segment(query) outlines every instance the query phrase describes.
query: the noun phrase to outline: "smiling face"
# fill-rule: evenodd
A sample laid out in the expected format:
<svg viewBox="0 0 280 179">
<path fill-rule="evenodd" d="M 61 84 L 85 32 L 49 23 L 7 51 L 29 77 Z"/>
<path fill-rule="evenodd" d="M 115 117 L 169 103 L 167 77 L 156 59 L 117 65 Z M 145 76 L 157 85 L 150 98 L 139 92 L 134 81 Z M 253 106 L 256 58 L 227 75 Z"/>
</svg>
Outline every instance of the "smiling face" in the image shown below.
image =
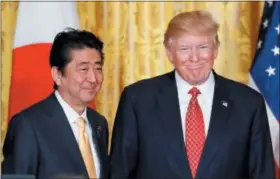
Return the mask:
<svg viewBox="0 0 280 179">
<path fill-rule="evenodd" d="M 190 35 L 185 33 L 185 34 L 180 36 L 176 39 L 172 40 L 170 46 L 166 48 L 169 59 L 180 76 L 191 85 L 198 85 L 206 81 L 212 69 L 214 64 L 214 60 L 217 56 L 218 52 L 218 48 L 216 44 L 213 36 L 195 35 Z"/>
<path fill-rule="evenodd" d="M 69 105 L 73 107 L 84 107 L 90 102 L 91 102 L 98 92 L 99 91 L 103 81 L 102 65 L 100 53 L 96 50 L 91 48 L 84 48 L 82 49 L 76 49 L 71 51 L 71 61 L 66 65 L 64 70 L 64 74 L 58 71 L 56 67 L 52 67 L 52 75 L 54 80 L 58 87 L 58 90 L 60 94 Z"/>
</svg>

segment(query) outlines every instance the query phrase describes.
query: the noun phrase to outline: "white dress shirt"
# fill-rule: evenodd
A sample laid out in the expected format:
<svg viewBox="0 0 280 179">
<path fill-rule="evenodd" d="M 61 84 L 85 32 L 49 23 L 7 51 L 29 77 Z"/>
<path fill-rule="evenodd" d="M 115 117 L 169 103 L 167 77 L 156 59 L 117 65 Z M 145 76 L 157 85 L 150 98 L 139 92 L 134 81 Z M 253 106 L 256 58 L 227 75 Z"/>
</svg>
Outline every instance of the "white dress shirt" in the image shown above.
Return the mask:
<svg viewBox="0 0 280 179">
<path fill-rule="evenodd" d="M 202 84 L 197 86 L 193 86 L 188 83 L 184 80 L 182 78 L 178 73 L 179 72 L 175 71 L 175 76 L 178 94 L 179 104 L 180 108 L 181 118 L 183 132 L 184 142 L 185 140 L 185 126 L 187 109 L 191 98 L 191 94 L 188 94 L 189 90 L 193 87 L 195 87 L 200 90 L 201 94 L 198 95 L 198 102 L 202 110 L 205 127 L 205 135 L 207 136 L 208 131 L 210 122 L 210 118 L 211 114 L 212 106 L 214 91 L 215 82 L 213 73 L 211 72 L 207 80 Z"/>
<path fill-rule="evenodd" d="M 87 117 L 87 108 L 85 108 L 85 109 L 81 116 L 64 100 L 57 90 L 55 91 L 55 95 L 63 109 L 65 114 L 72 129 L 74 135 L 77 142 L 78 144 L 79 134 L 79 128 L 75 122 L 75 120 L 76 120 L 80 117 L 84 118 L 86 122 L 86 130 L 87 134 L 89 137 L 90 144 L 92 153 L 97 176 L 99 179 L 100 175 L 100 164 L 96 149 L 96 147 L 93 141 L 92 134 L 92 130 Z"/>
</svg>

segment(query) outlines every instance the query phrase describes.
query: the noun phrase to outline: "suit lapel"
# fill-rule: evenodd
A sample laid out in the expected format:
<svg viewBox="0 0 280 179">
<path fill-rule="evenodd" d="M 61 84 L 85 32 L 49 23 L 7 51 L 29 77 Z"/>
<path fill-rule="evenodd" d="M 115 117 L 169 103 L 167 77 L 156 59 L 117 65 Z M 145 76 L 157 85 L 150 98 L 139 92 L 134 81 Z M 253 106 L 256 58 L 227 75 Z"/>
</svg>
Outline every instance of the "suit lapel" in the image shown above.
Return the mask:
<svg viewBox="0 0 280 179">
<path fill-rule="evenodd" d="M 171 166 L 173 166 L 175 171 L 179 174 L 180 173 L 183 178 L 191 178 L 189 165 L 188 165 L 182 129 L 181 118 L 176 85 L 174 71 L 166 76 L 166 81 L 163 80 L 158 93 L 157 98 L 159 109 L 160 116 L 162 121 L 160 122 L 163 126 L 166 141 L 168 144 L 170 151 L 169 155 L 173 155 L 170 158 Z"/>
<path fill-rule="evenodd" d="M 214 73 L 215 77 L 215 85 L 213 102 L 211 115 L 209 128 L 207 137 L 203 152 L 197 173 L 197 177 L 199 178 L 203 176 L 205 176 L 205 172 L 208 169 L 211 162 L 215 156 L 218 152 L 218 150 L 221 146 L 222 140 L 223 142 L 222 138 L 225 134 L 226 125 L 228 116 L 231 108 L 232 103 L 231 103 L 229 95 L 226 90 L 226 86 L 223 86 L 221 77 L 220 77 Z"/>
<path fill-rule="evenodd" d="M 52 134 L 57 142 L 57 145 L 63 148 L 64 151 L 69 157 L 75 164 L 75 167 L 80 171 L 86 176 L 87 176 L 87 172 L 77 143 L 74 135 L 70 125 L 64 113 L 62 108 L 56 98 L 54 94 L 53 94 L 46 100 L 45 105 L 45 110 L 49 117 L 50 126 L 52 130 Z"/>
</svg>

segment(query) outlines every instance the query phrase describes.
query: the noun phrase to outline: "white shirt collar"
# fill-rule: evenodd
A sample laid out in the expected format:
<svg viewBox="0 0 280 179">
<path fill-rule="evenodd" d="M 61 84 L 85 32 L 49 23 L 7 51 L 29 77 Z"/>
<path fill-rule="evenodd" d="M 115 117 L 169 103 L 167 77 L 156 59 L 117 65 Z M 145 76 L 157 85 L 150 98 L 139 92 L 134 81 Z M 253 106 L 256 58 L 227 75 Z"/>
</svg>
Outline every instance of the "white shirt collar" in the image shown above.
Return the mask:
<svg viewBox="0 0 280 179">
<path fill-rule="evenodd" d="M 55 94 L 55 95 L 58 101 L 62 107 L 67 118 L 70 123 L 74 123 L 76 119 L 80 118 L 78 117 L 83 117 L 85 119 L 86 123 L 88 123 L 87 114 L 86 116 L 87 112 L 87 108 L 85 108 L 85 109 L 81 115 L 80 115 L 65 101 L 56 89 Z"/>
<path fill-rule="evenodd" d="M 214 88 L 215 82 L 213 72 L 211 71 L 209 76 L 207 80 L 203 83 L 199 85 L 195 86 L 191 85 L 181 77 L 177 71 L 175 69 L 175 76 L 177 87 L 181 92 L 183 91 L 187 93 L 193 87 L 195 87 L 199 89 L 201 93 L 201 96 L 207 96 L 207 95 L 209 92 L 209 90 Z"/>
</svg>

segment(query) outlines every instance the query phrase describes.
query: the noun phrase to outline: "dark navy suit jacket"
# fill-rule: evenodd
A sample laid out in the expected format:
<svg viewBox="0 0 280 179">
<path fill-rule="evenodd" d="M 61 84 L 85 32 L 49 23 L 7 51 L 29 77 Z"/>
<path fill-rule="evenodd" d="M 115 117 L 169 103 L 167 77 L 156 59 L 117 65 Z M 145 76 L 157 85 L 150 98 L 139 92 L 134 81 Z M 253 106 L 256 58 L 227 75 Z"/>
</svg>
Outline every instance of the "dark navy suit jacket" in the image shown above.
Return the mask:
<svg viewBox="0 0 280 179">
<path fill-rule="evenodd" d="M 191 178 L 191 174 L 185 150 L 185 145 L 183 137 L 179 104 L 174 72 L 175 71 L 150 79 L 140 81 L 125 88 L 122 94 L 115 119 L 110 156 L 110 172 L 111 178 L 118 178 L 122 179 L 131 178 L 159 178 L 182 179 Z M 215 81 L 214 97 L 209 129 L 205 145 L 200 163 L 198 167 L 196 178 L 223 179 L 236 178 L 253 178 L 268 179 L 275 178 L 273 153 L 264 99 L 259 93 L 244 85 L 224 78 L 218 75 L 214 71 Z"/>
<path fill-rule="evenodd" d="M 76 176 L 88 178 L 88 176 L 81 154 L 70 125 L 65 115 L 61 106 L 53 93 L 49 97 L 19 113 L 12 118 L 10 122 L 5 140 L 3 150 L 4 159 L 2 163 L 2 174 L 30 174 L 34 175 L 38 178 L 63 177 Z M 92 129 L 92 134 L 93 140 L 97 147 L 97 151 L 101 164 L 101 178 L 108 178 L 108 131 L 106 119 L 95 111 L 88 108 L 87 112 L 87 116 Z"/>
</svg>

